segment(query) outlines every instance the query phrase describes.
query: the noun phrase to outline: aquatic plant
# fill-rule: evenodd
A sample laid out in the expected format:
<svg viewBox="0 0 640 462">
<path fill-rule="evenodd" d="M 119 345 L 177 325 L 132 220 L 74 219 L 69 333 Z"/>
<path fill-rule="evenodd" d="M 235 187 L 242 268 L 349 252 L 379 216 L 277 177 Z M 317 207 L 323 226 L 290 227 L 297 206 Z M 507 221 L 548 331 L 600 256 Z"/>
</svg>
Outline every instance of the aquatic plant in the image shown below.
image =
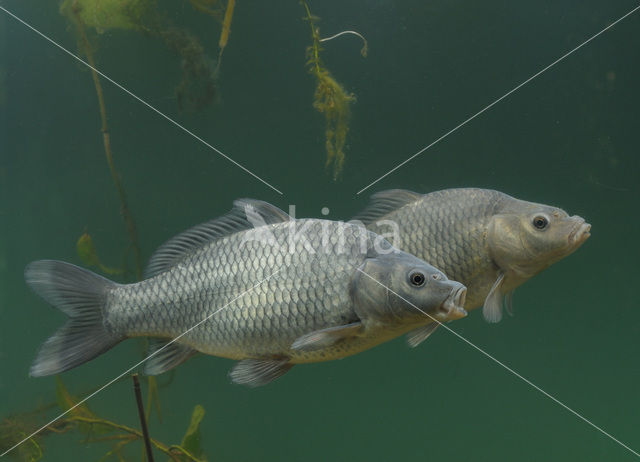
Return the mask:
<svg viewBox="0 0 640 462">
<path fill-rule="evenodd" d="M 325 116 L 326 127 L 325 132 L 325 144 L 327 155 L 326 168 L 331 170 L 334 181 L 340 176 L 345 162 L 345 155 L 344 151 L 349 128 L 350 110 L 350 105 L 355 99 L 355 95 L 348 93 L 323 65 L 320 56 L 322 39 L 320 37 L 319 31 L 314 22 L 318 19 L 313 16 L 306 1 L 300 0 L 306 12 L 305 19 L 309 22 L 312 36 L 312 45 L 307 48 L 307 63 L 310 72 L 315 76 L 317 84 L 314 96 L 313 107 Z M 366 56 L 366 42 L 365 40 L 364 54 Z"/>
<path fill-rule="evenodd" d="M 217 87 L 215 77 L 215 72 L 212 60 L 207 57 L 202 46 L 194 35 L 185 30 L 172 26 L 167 26 L 156 29 L 155 33 L 163 40 L 168 48 L 179 56 L 182 73 L 181 79 L 175 90 L 178 108 L 182 112 L 190 112 L 199 111 L 210 105 L 215 99 L 217 92 Z"/>
<path fill-rule="evenodd" d="M 92 48 L 87 36 L 84 20 L 87 16 L 85 8 L 94 0 L 66 0 L 63 4 L 62 10 L 69 14 L 76 26 L 81 48 L 91 67 L 91 71 L 97 97 L 101 122 L 101 129 L 106 159 L 120 202 L 120 211 L 125 223 L 129 238 L 131 247 L 134 253 L 136 273 L 138 280 L 142 275 L 142 261 L 135 223 L 127 204 L 126 194 L 115 165 L 111 148 L 111 142 L 102 87 L 96 68 Z M 104 18 L 114 18 L 117 12 L 122 13 L 122 10 L 112 10 Z M 105 4 L 122 3 L 111 0 Z M 116 21 L 115 24 L 125 24 L 121 21 Z M 92 27 L 97 27 L 94 21 Z M 135 0 L 140 2 L 149 0 Z M 95 20 L 95 16 L 88 16 Z M 112 24 L 108 22 L 100 24 L 108 24 Z"/>
<path fill-rule="evenodd" d="M 60 8 L 61 12 L 67 16 L 73 15 L 86 27 L 94 28 L 99 33 L 103 33 L 109 29 L 137 30 L 141 28 L 142 19 L 152 13 L 156 7 L 156 0 L 64 0 L 61 4 Z"/>
<path fill-rule="evenodd" d="M 86 403 L 78 404 L 79 400 L 70 394 L 61 379 L 56 377 L 56 395 L 57 407 L 62 411 L 69 411 L 64 417 L 45 426 L 43 430 L 16 447 L 10 454 L 15 460 L 34 462 L 42 459 L 45 452 L 43 444 L 46 436 L 53 434 L 66 434 L 77 433 L 83 437 L 83 443 L 103 443 L 109 445 L 109 449 L 100 460 L 125 460 L 123 450 L 133 442 L 143 442 L 144 436 L 141 430 L 100 417 L 91 410 Z M 200 428 L 205 412 L 203 407 L 199 404 L 194 407 L 191 418 L 180 444 L 167 444 L 150 437 L 147 442 L 155 449 L 162 452 L 174 462 L 207 462 L 201 445 Z M 4 452 L 18 443 L 32 433 L 34 429 L 42 425 L 44 418 L 44 411 L 56 405 L 5 418 L 0 423 L 0 452 Z"/>
<path fill-rule="evenodd" d="M 95 267 L 104 273 L 111 275 L 116 275 L 124 273 L 124 269 L 110 267 L 103 264 L 98 256 L 93 240 L 90 234 L 85 231 L 76 242 L 76 250 L 78 255 L 84 264 L 90 267 Z"/>
<path fill-rule="evenodd" d="M 205 14 L 209 15 L 218 20 L 222 20 L 222 9 L 220 6 L 220 0 L 189 0 L 189 2 L 192 6 L 196 10 Z"/>
<path fill-rule="evenodd" d="M 223 52 L 227 44 L 230 31 L 233 14 L 235 6 L 235 0 L 228 0 L 227 3 L 224 16 L 219 42 L 219 49 L 218 62 L 216 68 L 216 73 L 218 73 L 222 59 Z"/>
<path fill-rule="evenodd" d="M 61 4 L 60 11 L 74 23 L 82 25 L 83 31 L 80 35 L 80 47 L 86 57 L 89 43 L 86 31 L 88 29 L 94 30 L 100 34 L 113 29 L 137 31 L 161 39 L 169 49 L 179 55 L 182 72 L 181 80 L 176 88 L 176 97 L 180 111 L 198 111 L 211 104 L 215 99 L 216 87 L 213 61 L 207 57 L 197 38 L 186 30 L 174 26 L 168 18 L 159 11 L 156 0 L 64 0 Z M 197 9 L 217 18 L 217 0 L 191 0 L 191 4 Z"/>
<path fill-rule="evenodd" d="M 36 426 L 32 415 L 26 414 L 16 416 L 10 416 L 5 418 L 0 421 L 0 452 L 4 452 L 27 438 Z M 34 462 L 39 460 L 43 457 L 42 438 L 42 433 L 31 437 L 15 448 L 10 454 L 15 460 L 27 462 Z"/>
</svg>

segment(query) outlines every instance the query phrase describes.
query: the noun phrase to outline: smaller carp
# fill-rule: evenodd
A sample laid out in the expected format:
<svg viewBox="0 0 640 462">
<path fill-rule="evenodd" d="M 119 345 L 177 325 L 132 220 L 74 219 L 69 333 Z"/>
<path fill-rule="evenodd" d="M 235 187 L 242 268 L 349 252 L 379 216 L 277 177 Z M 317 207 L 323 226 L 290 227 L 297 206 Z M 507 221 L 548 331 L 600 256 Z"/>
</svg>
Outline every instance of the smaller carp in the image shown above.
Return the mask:
<svg viewBox="0 0 640 462">
<path fill-rule="evenodd" d="M 363 223 L 372 231 L 385 237 L 395 246 L 422 259 L 443 271 L 450 278 L 461 282 L 469 288 L 465 306 L 468 311 L 483 305 L 483 315 L 488 322 L 499 322 L 502 317 L 503 298 L 508 312 L 512 313 L 512 296 L 514 289 L 551 265 L 574 252 L 589 238 L 591 226 L 578 216 L 569 216 L 565 211 L 555 207 L 520 200 L 498 191 L 472 188 L 445 190 L 424 194 L 403 190 L 389 190 L 374 194 L 368 207 L 353 219 Z"/>
</svg>

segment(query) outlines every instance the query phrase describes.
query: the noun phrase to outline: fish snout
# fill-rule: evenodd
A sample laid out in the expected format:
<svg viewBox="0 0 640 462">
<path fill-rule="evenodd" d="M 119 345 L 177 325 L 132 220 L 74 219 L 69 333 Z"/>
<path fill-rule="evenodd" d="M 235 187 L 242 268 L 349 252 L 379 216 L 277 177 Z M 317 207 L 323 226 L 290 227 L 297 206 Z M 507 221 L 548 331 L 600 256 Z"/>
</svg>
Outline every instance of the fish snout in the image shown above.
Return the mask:
<svg viewBox="0 0 640 462">
<path fill-rule="evenodd" d="M 447 320 L 456 320 L 464 317 L 468 314 L 464 307 L 467 289 L 464 285 L 460 284 L 458 288 L 453 289 L 451 293 L 443 303 L 442 308 Z"/>
<path fill-rule="evenodd" d="M 590 236 L 591 225 L 585 221 L 582 217 L 578 216 L 570 217 L 577 222 L 573 230 L 569 235 L 568 242 L 570 246 L 578 246 L 585 242 Z"/>
</svg>

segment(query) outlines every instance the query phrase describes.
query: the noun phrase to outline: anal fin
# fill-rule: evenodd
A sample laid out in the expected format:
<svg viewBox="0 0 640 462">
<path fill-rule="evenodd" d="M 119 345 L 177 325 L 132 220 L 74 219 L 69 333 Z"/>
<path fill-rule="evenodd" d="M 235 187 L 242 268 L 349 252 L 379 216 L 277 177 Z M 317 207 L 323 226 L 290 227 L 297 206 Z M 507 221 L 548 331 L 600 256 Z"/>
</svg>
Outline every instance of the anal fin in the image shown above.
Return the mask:
<svg viewBox="0 0 640 462">
<path fill-rule="evenodd" d="M 432 322 L 428 324 L 415 329 L 407 333 L 407 342 L 410 347 L 414 348 L 427 339 L 441 324 L 437 322 Z"/>
<path fill-rule="evenodd" d="M 362 322 L 358 321 L 350 324 L 327 328 L 311 332 L 300 337 L 293 342 L 291 348 L 300 351 L 313 351 L 329 347 L 337 342 L 346 338 L 356 336 L 362 331 L 363 327 Z"/>
<path fill-rule="evenodd" d="M 239 361 L 232 369 L 229 374 L 232 381 L 237 384 L 246 385 L 252 387 L 256 387 L 265 385 L 282 376 L 292 368 L 293 364 L 289 362 L 289 358 L 283 358 L 279 359 L 247 359 Z"/>
<path fill-rule="evenodd" d="M 169 343 L 170 341 L 158 339 L 150 339 L 149 352 L 150 357 L 145 363 L 144 373 L 148 375 L 157 375 L 165 372 L 183 363 L 197 353 L 196 350 L 186 345 L 175 342 Z"/>
</svg>

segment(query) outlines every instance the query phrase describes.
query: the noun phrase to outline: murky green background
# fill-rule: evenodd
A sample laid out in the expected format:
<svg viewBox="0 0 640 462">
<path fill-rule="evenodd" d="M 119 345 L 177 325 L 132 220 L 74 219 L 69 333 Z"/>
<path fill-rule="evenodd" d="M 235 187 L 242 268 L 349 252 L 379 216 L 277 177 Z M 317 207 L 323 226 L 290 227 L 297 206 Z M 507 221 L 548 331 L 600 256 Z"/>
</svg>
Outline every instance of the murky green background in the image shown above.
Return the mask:
<svg viewBox="0 0 640 462">
<path fill-rule="evenodd" d="M 339 81 L 356 94 L 344 176 L 336 183 L 324 172 L 324 120 L 312 107 L 315 81 L 305 68 L 305 49 L 311 37 L 298 2 L 264 2 L 239 0 L 222 66 L 217 104 L 199 113 L 179 113 L 173 95 L 179 76 L 180 60 L 155 39 L 132 32 L 109 31 L 98 38 L 95 53 L 100 70 L 282 191 L 279 195 L 109 83 L 103 82 L 115 158 L 139 232 L 144 258 L 174 233 L 227 211 L 235 197 L 256 197 L 285 207 L 296 203 L 299 216 L 319 216 L 322 206 L 330 207 L 330 218 L 345 219 L 363 207 L 372 191 L 396 187 L 424 191 L 461 186 L 491 187 L 524 199 L 552 204 L 585 217 L 593 226 L 591 239 L 578 252 L 539 275 L 515 293 L 515 316 L 489 326 L 477 312 L 449 326 L 635 450 L 640 452 L 640 366 L 640 315 L 637 296 L 640 223 L 639 218 L 640 10 L 359 196 L 356 192 L 638 5 L 633 1 L 602 2 L 340 1 L 311 2 L 323 37 L 350 28 L 366 35 L 370 56 L 362 59 L 354 36 L 326 43 L 324 62 Z M 625 461 L 634 455 L 443 329 L 414 351 L 399 339 L 343 361 L 296 367 L 282 379 L 262 389 L 248 389 L 228 383 L 229 360 L 200 356 L 185 363 L 161 392 L 163 420 L 151 419 L 151 435 L 167 443 L 179 443 L 194 405 L 201 402 L 207 412 L 202 427 L 205 448 L 210 461 L 297 460 Z M 0 10 L 0 416 L 31 410 L 56 399 L 54 378 L 28 378 L 28 369 L 40 344 L 63 322 L 63 316 L 29 291 L 23 281 L 23 267 L 34 259 L 51 258 L 80 263 L 74 242 L 85 229 L 91 233 L 104 263 L 118 265 L 127 242 L 118 201 L 105 161 L 94 87 L 87 68 Z M 82 395 L 113 378 L 140 359 L 140 345 L 133 340 L 62 376 L 72 392 Z M 77 39 L 54 1 L 2 0 L 1 5 L 75 53 Z M 102 417 L 138 426 L 130 380 L 111 385 L 88 403 Z M 210 56 L 216 56 L 220 26 L 182 1 L 161 3 L 176 23 L 196 33 Z M 98 460 L 110 446 L 84 443 L 78 433 L 45 438 L 45 460 Z M 139 461 L 139 446 L 127 454 Z"/>
</svg>

